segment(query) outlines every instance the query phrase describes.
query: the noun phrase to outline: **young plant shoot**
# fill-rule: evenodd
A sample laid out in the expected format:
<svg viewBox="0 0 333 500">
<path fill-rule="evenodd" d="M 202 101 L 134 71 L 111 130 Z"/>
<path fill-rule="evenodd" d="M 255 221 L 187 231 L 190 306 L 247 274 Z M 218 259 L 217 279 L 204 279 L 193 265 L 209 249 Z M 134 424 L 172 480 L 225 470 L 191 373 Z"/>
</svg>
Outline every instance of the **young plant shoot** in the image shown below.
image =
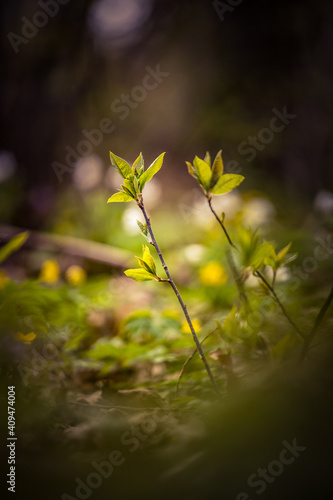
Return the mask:
<svg viewBox="0 0 333 500">
<path fill-rule="evenodd" d="M 224 168 L 221 154 L 222 150 L 217 153 L 212 166 L 209 152 L 207 152 L 203 161 L 196 156 L 193 163 L 186 162 L 190 175 L 196 179 L 204 191 L 209 205 L 210 209 L 226 235 L 228 242 L 232 247 L 240 252 L 243 270 L 243 277 L 240 278 L 235 267 L 235 264 L 231 253 L 228 254 L 230 262 L 235 278 L 237 284 L 240 289 L 240 295 L 246 300 L 246 296 L 242 284 L 246 279 L 249 269 L 251 269 L 254 276 L 260 280 L 262 290 L 270 295 L 274 301 L 278 304 L 286 318 L 300 337 L 304 340 L 304 335 L 290 317 L 275 291 L 275 282 L 277 273 L 279 268 L 294 260 L 298 254 L 288 254 L 291 244 L 291 242 L 277 254 L 274 247 L 271 243 L 265 241 L 260 243 L 258 235 L 250 230 L 241 229 L 239 236 L 240 249 L 234 245 L 224 225 L 225 214 L 223 212 L 220 218 L 214 210 L 212 204 L 212 196 L 224 194 L 230 192 L 238 186 L 244 180 L 243 176 L 235 174 L 224 174 Z M 272 269 L 273 276 L 271 285 L 259 269 L 267 266 Z"/>
<path fill-rule="evenodd" d="M 143 157 L 141 153 L 131 167 L 125 160 L 110 152 L 110 158 L 112 164 L 124 179 L 121 189 L 109 198 L 108 202 L 124 202 L 135 201 L 142 212 L 146 224 L 137 221 L 142 234 L 147 239 L 148 243 L 154 246 L 165 272 L 167 279 L 163 279 L 158 276 L 156 272 L 156 265 L 148 246 L 144 245 L 142 258 L 137 257 L 138 262 L 140 267 L 136 269 L 130 269 L 124 272 L 129 277 L 137 281 L 145 281 L 154 280 L 160 282 L 166 282 L 170 284 L 179 302 L 190 329 L 200 357 L 203 362 L 215 391 L 219 394 L 220 392 L 210 368 L 196 333 L 186 307 L 176 286 L 171 276 L 160 249 L 156 241 L 152 228 L 150 220 L 145 208 L 142 192 L 146 183 L 151 180 L 156 173 L 161 169 L 165 153 L 160 154 L 149 167 L 145 171 Z"/>
<path fill-rule="evenodd" d="M 217 154 L 212 165 L 209 152 L 207 152 L 205 158 L 203 160 L 196 156 L 193 161 L 193 164 L 186 162 L 189 174 L 197 180 L 204 192 L 208 202 L 210 209 L 214 215 L 224 232 L 231 246 L 235 247 L 224 225 L 225 214 L 223 212 L 220 219 L 212 207 L 212 195 L 218 195 L 225 194 L 230 192 L 238 186 L 239 186 L 244 179 L 243 175 L 233 174 L 224 174 L 224 167 L 222 157 L 222 149 Z"/>
</svg>

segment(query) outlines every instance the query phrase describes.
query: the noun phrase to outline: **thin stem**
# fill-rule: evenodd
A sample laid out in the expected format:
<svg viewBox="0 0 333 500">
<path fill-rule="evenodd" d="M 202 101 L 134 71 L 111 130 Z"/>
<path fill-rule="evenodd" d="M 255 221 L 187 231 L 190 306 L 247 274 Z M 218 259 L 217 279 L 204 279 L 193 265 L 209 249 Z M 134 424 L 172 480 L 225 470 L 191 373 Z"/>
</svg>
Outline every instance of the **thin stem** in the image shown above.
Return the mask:
<svg viewBox="0 0 333 500">
<path fill-rule="evenodd" d="M 176 395 L 178 395 L 180 382 L 183 375 L 186 367 L 189 362 L 191 361 L 198 350 L 196 347 L 195 349 L 192 353 L 187 359 L 183 365 L 180 373 L 178 379 L 176 387 Z M 201 346 L 205 341 L 206 339 L 216 331 L 216 329 L 215 329 L 204 337 L 204 338 L 201 342 Z"/>
<path fill-rule="evenodd" d="M 226 237 L 230 245 L 237 250 L 238 250 L 236 246 L 233 243 L 222 221 L 218 216 L 214 210 L 211 202 L 211 198 L 208 196 L 207 195 L 207 199 L 210 209 L 223 230 Z"/>
<path fill-rule="evenodd" d="M 255 276 L 261 279 L 266 286 L 269 290 L 276 303 L 279 305 L 283 313 L 288 321 L 302 339 L 305 340 L 305 336 L 290 317 L 286 310 L 284 306 L 277 295 L 274 289 L 265 278 L 260 271 L 256 270 L 254 273 Z"/>
<path fill-rule="evenodd" d="M 228 252 L 227 255 L 228 261 L 236 283 L 239 293 L 240 297 L 245 303 L 249 309 L 249 304 L 247 296 L 245 292 L 243 284 L 239 275 L 237 271 L 235 263 L 231 252 Z M 230 245 L 235 249 L 239 252 L 239 250 L 233 243 L 222 221 L 218 216 L 214 210 L 211 202 L 211 198 L 208 196 L 206 196 L 210 209 L 224 232 Z"/>
<path fill-rule="evenodd" d="M 254 275 L 261 279 L 269 289 L 271 294 L 273 298 L 280 307 L 282 311 L 286 318 L 301 338 L 305 341 L 306 337 L 305 336 L 290 317 L 282 303 L 275 292 L 274 287 L 276 276 L 276 272 L 274 273 L 272 287 L 265 278 L 259 271 L 255 271 Z M 222 221 L 218 216 L 212 207 L 211 198 L 207 195 L 207 199 L 210 209 L 223 230 L 227 238 L 230 245 L 238 251 L 239 250 L 233 243 Z M 237 284 L 237 279 L 236 282 Z"/>
<path fill-rule="evenodd" d="M 231 252 L 227 251 L 227 258 L 236 284 L 238 289 L 239 295 L 241 299 L 245 304 L 249 311 L 251 308 L 244 287 L 241 277 L 238 272 L 236 266 L 236 265 Z"/>
<path fill-rule="evenodd" d="M 311 343 L 312 342 L 319 327 L 322 322 L 325 315 L 330 305 L 333 300 L 333 285 L 329 295 L 326 300 L 319 312 L 317 316 L 314 324 L 312 329 L 310 333 L 306 338 L 304 343 L 303 348 L 301 355 L 301 362 L 305 357 L 307 353 Z"/>
<path fill-rule="evenodd" d="M 191 331 L 193 338 L 198 350 L 199 355 L 203 362 L 212 384 L 216 392 L 220 395 L 220 392 L 203 351 L 195 331 L 186 307 L 174 282 L 171 276 L 162 254 L 157 243 L 151 226 L 150 219 L 146 212 L 144 205 L 143 198 L 141 197 L 138 203 L 138 205 L 142 212 L 146 222 L 148 230 L 152 240 L 153 245 L 156 250 L 164 270 L 168 278 L 170 284 L 179 302 L 185 316 L 187 322 Z"/>
</svg>

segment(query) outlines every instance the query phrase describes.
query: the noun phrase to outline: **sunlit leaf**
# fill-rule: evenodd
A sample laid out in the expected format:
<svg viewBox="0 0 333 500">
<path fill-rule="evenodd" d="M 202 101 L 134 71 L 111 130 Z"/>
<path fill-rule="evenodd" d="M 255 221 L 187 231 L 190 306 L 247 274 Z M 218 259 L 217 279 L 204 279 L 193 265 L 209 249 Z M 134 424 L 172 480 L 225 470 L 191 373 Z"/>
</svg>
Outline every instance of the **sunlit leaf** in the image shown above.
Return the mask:
<svg viewBox="0 0 333 500">
<path fill-rule="evenodd" d="M 132 173 L 139 172 L 142 167 L 144 167 L 144 161 L 142 153 L 140 151 L 140 154 L 133 164 L 132 167 Z"/>
<path fill-rule="evenodd" d="M 149 247 L 145 245 L 143 245 L 143 261 L 148 265 L 151 270 L 152 274 L 156 274 L 156 265 L 154 260 L 150 253 Z"/>
<path fill-rule="evenodd" d="M 151 243 L 152 240 L 151 239 L 147 225 L 142 223 L 138 220 L 137 221 L 138 227 L 139 227 L 141 232 L 143 236 L 147 239 L 148 243 Z"/>
<path fill-rule="evenodd" d="M 250 228 L 244 228 L 240 227 L 238 231 L 238 245 L 240 246 L 241 252 L 242 264 L 244 268 L 252 267 L 251 266 L 254 258 L 259 247 L 259 236 L 256 230 L 254 231 Z"/>
<path fill-rule="evenodd" d="M 107 203 L 114 202 L 128 202 L 133 200 L 133 197 L 126 193 L 122 191 L 121 191 L 114 194 L 108 199 Z"/>
<path fill-rule="evenodd" d="M 24 232 L 16 235 L 6 244 L 0 249 L 0 262 L 2 262 L 14 252 L 16 251 L 25 243 L 29 236 L 29 232 Z"/>
<path fill-rule="evenodd" d="M 279 252 L 277 256 L 277 267 L 279 267 L 283 265 L 285 265 L 293 261 L 297 258 L 298 254 L 296 253 L 295 253 L 288 255 L 288 252 L 291 246 L 292 242 L 291 242 Z"/>
<path fill-rule="evenodd" d="M 134 195 L 132 193 L 125 185 L 121 185 L 122 191 L 126 194 L 127 194 L 132 198 L 130 199 L 134 199 Z"/>
<path fill-rule="evenodd" d="M 141 258 L 137 256 L 136 255 L 136 259 L 137 259 L 139 264 L 141 268 L 147 271 L 152 274 L 156 274 L 154 273 L 153 273 L 151 269 L 145 261 Z"/>
<path fill-rule="evenodd" d="M 145 184 L 145 183 L 152 179 L 155 174 L 160 170 L 162 166 L 165 153 L 160 154 L 149 167 L 141 176 L 139 180 L 140 182 L 141 188 L 142 190 Z"/>
<path fill-rule="evenodd" d="M 211 159 L 210 154 L 207 150 L 205 157 L 204 158 L 204 162 L 206 162 L 210 167 L 211 165 Z"/>
<path fill-rule="evenodd" d="M 275 250 L 272 244 L 266 241 L 260 245 L 257 249 L 252 259 L 251 264 L 254 269 L 258 269 L 264 265 L 268 265 L 274 269 L 275 265 L 276 255 Z"/>
<path fill-rule="evenodd" d="M 189 174 L 195 178 L 198 179 L 198 176 L 191 163 L 187 161 L 186 162 L 186 166 L 187 164 Z"/>
<path fill-rule="evenodd" d="M 120 174 L 123 178 L 127 178 L 132 174 L 132 170 L 129 164 L 123 159 L 110 152 L 110 159 L 112 164 Z"/>
<path fill-rule="evenodd" d="M 286 255 L 288 252 L 291 246 L 292 242 L 291 242 L 281 250 L 277 255 L 278 260 L 283 260 Z"/>
<path fill-rule="evenodd" d="M 200 183 L 204 188 L 207 192 L 209 189 L 211 180 L 211 176 L 212 174 L 209 165 L 204 161 L 196 156 L 193 162 L 193 165 L 198 175 L 198 176 Z"/>
<path fill-rule="evenodd" d="M 215 185 L 221 176 L 222 176 L 224 168 L 221 154 L 223 150 L 220 150 L 217 154 L 214 161 L 212 169 L 212 175 L 210 185 L 210 189 L 212 189 Z"/>
<path fill-rule="evenodd" d="M 125 275 L 139 282 L 154 280 L 156 279 L 156 276 L 153 274 L 144 269 L 140 268 L 141 269 L 130 269 L 125 271 Z"/>
<path fill-rule="evenodd" d="M 297 259 L 298 255 L 297 253 L 292 253 L 294 254 L 291 254 L 287 257 L 284 259 L 282 264 L 284 265 L 288 264 L 293 261 Z"/>
<path fill-rule="evenodd" d="M 124 181 L 124 185 L 132 196 L 135 198 L 137 198 L 136 190 L 132 179 L 125 179 Z"/>
<path fill-rule="evenodd" d="M 244 180 L 244 176 L 237 174 L 225 174 L 220 177 L 215 185 L 212 190 L 213 195 L 218 195 L 227 193 L 233 190 L 234 189 Z"/>
</svg>

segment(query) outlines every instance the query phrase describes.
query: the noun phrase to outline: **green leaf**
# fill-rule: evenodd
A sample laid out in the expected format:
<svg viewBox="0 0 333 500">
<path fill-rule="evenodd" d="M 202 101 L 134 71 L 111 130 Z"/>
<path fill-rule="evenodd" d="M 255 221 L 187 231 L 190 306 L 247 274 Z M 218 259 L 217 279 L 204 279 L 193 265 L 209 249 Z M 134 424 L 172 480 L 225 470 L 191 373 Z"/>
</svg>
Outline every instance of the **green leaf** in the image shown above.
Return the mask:
<svg viewBox="0 0 333 500">
<path fill-rule="evenodd" d="M 144 260 L 139 257 L 136 257 L 140 266 L 140 267 L 144 269 L 150 273 L 155 275 L 156 277 L 156 270 L 153 270 Z"/>
<path fill-rule="evenodd" d="M 280 262 L 282 262 L 287 254 L 291 246 L 292 242 L 290 242 L 287 246 L 282 249 L 277 255 L 277 260 Z"/>
<path fill-rule="evenodd" d="M 153 274 L 156 274 L 156 265 L 154 260 L 150 253 L 150 251 L 147 245 L 143 245 L 143 260 L 148 266 Z"/>
<path fill-rule="evenodd" d="M 209 190 L 211 179 L 212 173 L 210 168 L 208 164 L 204 161 L 196 156 L 193 162 L 194 167 L 198 175 L 199 181 L 203 188 L 207 191 Z"/>
<path fill-rule="evenodd" d="M 139 191 L 139 182 L 137 177 L 135 176 L 134 175 L 132 180 L 136 195 Z"/>
<path fill-rule="evenodd" d="M 154 280 L 157 278 L 151 273 L 144 269 L 139 268 L 141 269 L 129 269 L 125 271 L 125 275 L 139 282 Z"/>
<path fill-rule="evenodd" d="M 143 224 L 139 221 L 137 219 L 137 223 L 143 236 L 147 239 L 148 243 L 152 243 L 151 237 L 148 229 L 147 224 Z"/>
<path fill-rule="evenodd" d="M 259 247 L 259 236 L 256 229 L 253 233 L 252 228 L 244 228 L 240 227 L 238 231 L 238 243 L 241 249 L 241 253 L 242 263 L 243 267 L 248 268 L 246 267 L 251 267 L 253 259 L 254 258 Z"/>
<path fill-rule="evenodd" d="M 147 182 L 152 179 L 155 174 L 160 170 L 162 166 L 165 153 L 160 154 L 149 167 L 141 176 L 139 180 L 140 181 L 141 189 L 142 190 L 146 182 Z"/>
<path fill-rule="evenodd" d="M 16 235 L 6 244 L 0 249 L 0 263 L 2 262 L 13 253 L 22 247 L 22 246 L 28 238 L 29 236 L 29 232 L 25 231 L 27 232 L 20 233 Z"/>
<path fill-rule="evenodd" d="M 108 199 L 107 203 L 114 202 L 128 202 L 133 200 L 133 197 L 126 193 L 122 191 L 121 191 L 114 194 Z"/>
<path fill-rule="evenodd" d="M 131 193 L 136 200 L 137 197 L 137 193 L 132 179 L 125 179 L 124 181 L 124 185 L 130 193 L 130 195 Z"/>
<path fill-rule="evenodd" d="M 144 167 L 144 161 L 142 153 L 140 151 L 140 154 L 133 164 L 132 167 L 132 172 L 135 173 L 139 173 L 140 169 Z"/>
<path fill-rule="evenodd" d="M 110 152 L 110 159 L 112 164 L 120 174 L 123 178 L 128 178 L 131 174 L 132 176 L 132 170 L 129 164 L 123 159 Z"/>
<path fill-rule="evenodd" d="M 275 269 L 275 265 L 276 255 L 275 250 L 272 244 L 266 241 L 261 244 L 259 248 L 256 250 L 255 255 L 252 260 L 251 264 L 254 269 L 258 269 L 264 265 L 267 265 Z"/>
<path fill-rule="evenodd" d="M 227 193 L 231 191 L 239 185 L 244 179 L 245 178 L 241 175 L 235 174 L 225 174 L 220 177 L 215 185 L 212 190 L 213 195 L 218 195 Z"/>
<path fill-rule="evenodd" d="M 292 253 L 294 254 L 290 254 L 290 256 L 285 258 L 282 263 L 282 265 L 284 265 L 288 264 L 296 259 L 297 259 L 298 255 L 297 253 Z"/>
<path fill-rule="evenodd" d="M 186 162 L 186 166 L 187 164 L 189 174 L 198 180 L 198 176 L 193 167 L 191 163 L 187 161 Z"/>
<path fill-rule="evenodd" d="M 205 156 L 204 158 L 204 162 L 206 162 L 209 166 L 210 168 L 211 164 L 211 158 L 209 152 L 207 151 Z"/>
<path fill-rule="evenodd" d="M 126 194 L 128 194 L 131 198 L 133 201 L 134 197 L 134 196 L 130 190 L 125 187 L 125 185 L 121 185 L 122 191 Z"/>
<path fill-rule="evenodd" d="M 215 157 L 212 169 L 212 175 L 210 185 L 210 189 L 212 189 L 215 185 L 221 176 L 222 176 L 224 168 L 223 162 L 221 154 L 223 150 L 220 150 Z"/>
</svg>

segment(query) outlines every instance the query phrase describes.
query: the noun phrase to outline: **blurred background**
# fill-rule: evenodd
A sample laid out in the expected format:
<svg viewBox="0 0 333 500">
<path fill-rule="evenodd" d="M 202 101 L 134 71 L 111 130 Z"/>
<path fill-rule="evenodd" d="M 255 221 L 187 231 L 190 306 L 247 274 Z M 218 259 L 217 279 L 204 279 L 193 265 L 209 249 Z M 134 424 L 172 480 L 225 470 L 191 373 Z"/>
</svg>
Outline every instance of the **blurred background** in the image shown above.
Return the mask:
<svg viewBox="0 0 333 500">
<path fill-rule="evenodd" d="M 63 233 L 76 231 L 63 222 L 60 228 L 55 223 L 59 216 L 59 199 L 63 208 L 65 192 L 78 205 L 85 205 L 85 195 L 102 188 L 111 194 L 119 182 L 110 170 L 109 149 L 132 162 L 141 150 L 149 164 L 161 151 L 167 151 L 165 165 L 159 176 L 159 185 L 163 187 L 163 200 L 195 187 L 186 170 L 185 160 L 191 161 L 196 153 L 202 157 L 207 149 L 214 155 L 222 147 L 226 169 L 246 176 L 248 189 L 255 187 L 292 204 L 316 205 L 330 211 L 333 205 L 332 142 L 332 80 L 333 10 L 330 0 L 318 0 L 315 5 L 309 0 L 266 2 L 262 0 L 231 2 L 148 0 L 52 0 L 38 1 L 18 0 L 14 2 L 2 2 L 0 7 L 2 76 L 1 80 L 0 195 L 1 222 L 29 228 L 51 228 Z M 271 123 L 274 111 L 288 116 Z"/>
</svg>

